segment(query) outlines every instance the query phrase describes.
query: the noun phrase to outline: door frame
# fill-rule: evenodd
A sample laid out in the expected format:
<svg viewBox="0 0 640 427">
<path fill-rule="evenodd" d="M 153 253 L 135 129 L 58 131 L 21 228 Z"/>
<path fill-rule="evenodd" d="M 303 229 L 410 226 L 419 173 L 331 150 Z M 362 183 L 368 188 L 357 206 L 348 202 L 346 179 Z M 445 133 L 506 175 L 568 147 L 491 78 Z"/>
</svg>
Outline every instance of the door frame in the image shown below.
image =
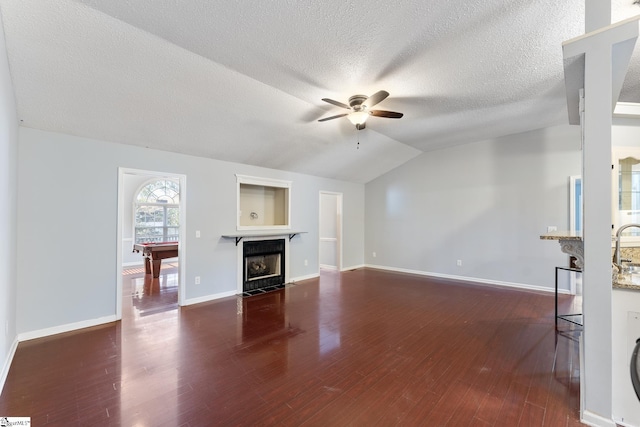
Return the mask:
<svg viewBox="0 0 640 427">
<path fill-rule="evenodd" d="M 118 207 L 117 212 L 117 248 L 116 265 L 117 269 L 116 300 L 116 320 L 122 320 L 122 314 L 123 285 L 122 276 L 122 261 L 123 257 L 122 248 L 123 237 L 122 234 L 124 213 L 124 209 L 130 209 L 132 201 L 124 201 L 124 175 L 135 175 L 162 178 L 178 179 L 180 188 L 180 195 L 179 212 L 180 216 L 179 237 L 179 252 L 178 256 L 179 262 L 178 273 L 179 277 L 178 294 L 178 305 L 183 307 L 185 300 L 186 268 L 186 190 L 186 175 L 175 173 L 118 167 Z"/>
<path fill-rule="evenodd" d="M 343 250 L 342 246 L 343 226 L 343 193 L 339 192 L 325 191 L 321 190 L 319 193 L 319 210 L 318 233 L 318 265 L 320 269 L 320 258 L 322 238 L 321 234 L 322 212 L 322 196 L 327 195 L 336 196 L 336 235 L 336 259 L 337 265 L 336 267 L 337 271 L 342 271 L 343 262 L 342 257 Z"/>
</svg>

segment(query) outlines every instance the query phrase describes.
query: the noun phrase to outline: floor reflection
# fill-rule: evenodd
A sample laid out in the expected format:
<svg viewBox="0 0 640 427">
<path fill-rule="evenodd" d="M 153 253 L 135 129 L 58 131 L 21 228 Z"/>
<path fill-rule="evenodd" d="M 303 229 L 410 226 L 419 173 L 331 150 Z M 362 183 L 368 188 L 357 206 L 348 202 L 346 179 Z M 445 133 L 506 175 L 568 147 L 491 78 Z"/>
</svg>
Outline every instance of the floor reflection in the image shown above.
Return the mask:
<svg viewBox="0 0 640 427">
<path fill-rule="evenodd" d="M 179 270 L 177 262 L 162 262 L 160 274 L 156 280 L 149 274 L 145 274 L 143 267 L 123 270 L 123 316 L 122 327 L 126 335 L 121 344 L 121 374 L 119 382 L 113 385 L 120 392 L 118 404 L 112 408 L 110 418 L 119 419 L 119 425 L 163 425 L 178 418 L 178 372 L 176 367 L 180 365 L 179 327 L 178 292 Z"/>
<path fill-rule="evenodd" d="M 556 331 L 554 363 L 552 368 L 554 379 L 572 392 L 572 395 L 579 396 L 580 382 L 579 342 L 581 331 L 572 330 L 570 331 Z"/>
<path fill-rule="evenodd" d="M 123 317 L 138 318 L 158 313 L 174 310 L 178 309 L 178 282 L 179 278 L 177 261 L 172 263 L 163 263 L 159 278 L 154 279 L 151 274 L 145 274 L 143 268 L 137 268 L 125 269 L 123 272 Z"/>
<path fill-rule="evenodd" d="M 318 314 L 319 333 L 318 342 L 319 350 L 322 355 L 331 354 L 340 349 L 342 342 L 340 326 L 340 320 L 342 317 L 342 309 L 340 295 L 342 290 L 341 275 L 337 270 L 327 269 L 321 269 L 320 276 L 320 282 L 318 300 L 319 305 Z"/>
<path fill-rule="evenodd" d="M 264 294 L 247 297 L 238 297 L 239 313 L 241 320 L 238 325 L 234 355 L 241 361 L 251 366 L 261 366 L 265 361 L 265 353 L 267 354 L 269 369 L 260 375 L 279 376 L 286 373 L 289 361 L 288 355 L 289 340 L 302 332 L 299 328 L 293 326 L 289 323 L 286 308 L 286 290 L 282 289 Z"/>
<path fill-rule="evenodd" d="M 126 272 L 122 321 L 20 343 L 0 398 L 0 413 L 30 415 L 34 425 L 140 426 L 277 425 L 527 425 L 579 427 L 579 344 L 573 338 L 554 333 L 554 296 L 547 293 L 527 292 L 368 269 L 358 269 L 298 282 L 272 294 L 245 298 L 228 297 L 139 317 L 139 304 L 169 293 L 171 280 L 158 280 L 157 293 L 136 281 L 135 272 Z"/>
</svg>

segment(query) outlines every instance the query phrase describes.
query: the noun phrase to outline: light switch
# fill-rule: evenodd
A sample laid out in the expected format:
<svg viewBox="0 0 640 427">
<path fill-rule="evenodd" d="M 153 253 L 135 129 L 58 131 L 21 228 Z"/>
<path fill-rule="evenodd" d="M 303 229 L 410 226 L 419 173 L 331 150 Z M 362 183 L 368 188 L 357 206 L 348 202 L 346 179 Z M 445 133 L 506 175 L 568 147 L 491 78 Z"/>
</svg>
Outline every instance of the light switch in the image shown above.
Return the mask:
<svg viewBox="0 0 640 427">
<path fill-rule="evenodd" d="M 197 230 L 196 232 L 196 236 L 194 237 L 199 238 L 201 237 L 201 233 L 200 230 Z"/>
</svg>

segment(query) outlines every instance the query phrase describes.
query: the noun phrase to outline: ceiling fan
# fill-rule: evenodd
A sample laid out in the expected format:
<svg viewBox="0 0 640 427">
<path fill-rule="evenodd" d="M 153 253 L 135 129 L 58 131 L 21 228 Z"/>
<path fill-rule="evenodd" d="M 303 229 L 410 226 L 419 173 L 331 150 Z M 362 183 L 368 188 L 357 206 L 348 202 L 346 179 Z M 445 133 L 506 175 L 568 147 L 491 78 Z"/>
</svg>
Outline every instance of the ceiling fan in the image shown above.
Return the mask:
<svg viewBox="0 0 640 427">
<path fill-rule="evenodd" d="M 317 120 L 322 122 L 346 116 L 352 124 L 354 124 L 358 130 L 364 129 L 366 125 L 366 121 L 369 116 L 398 119 L 403 117 L 403 113 L 381 110 L 371 110 L 372 107 L 385 99 L 389 96 L 388 92 L 381 90 L 368 97 L 364 95 L 354 95 L 349 98 L 349 105 L 327 98 L 323 98 L 322 100 L 333 105 L 350 110 L 352 112 L 335 115 Z"/>
</svg>

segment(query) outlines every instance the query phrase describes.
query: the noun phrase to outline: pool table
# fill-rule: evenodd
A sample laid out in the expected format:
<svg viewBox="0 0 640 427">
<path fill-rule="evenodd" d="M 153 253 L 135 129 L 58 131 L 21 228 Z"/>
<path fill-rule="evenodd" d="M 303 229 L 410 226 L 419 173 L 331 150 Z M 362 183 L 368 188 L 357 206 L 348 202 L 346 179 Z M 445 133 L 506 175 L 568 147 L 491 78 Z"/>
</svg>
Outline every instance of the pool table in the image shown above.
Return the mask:
<svg viewBox="0 0 640 427">
<path fill-rule="evenodd" d="M 145 269 L 145 274 L 149 274 L 153 273 L 153 278 L 158 278 L 160 273 L 161 263 L 162 259 L 178 257 L 178 242 L 164 242 L 160 243 L 150 243 L 134 244 L 133 248 L 133 252 L 141 253 L 144 257 Z"/>
</svg>

